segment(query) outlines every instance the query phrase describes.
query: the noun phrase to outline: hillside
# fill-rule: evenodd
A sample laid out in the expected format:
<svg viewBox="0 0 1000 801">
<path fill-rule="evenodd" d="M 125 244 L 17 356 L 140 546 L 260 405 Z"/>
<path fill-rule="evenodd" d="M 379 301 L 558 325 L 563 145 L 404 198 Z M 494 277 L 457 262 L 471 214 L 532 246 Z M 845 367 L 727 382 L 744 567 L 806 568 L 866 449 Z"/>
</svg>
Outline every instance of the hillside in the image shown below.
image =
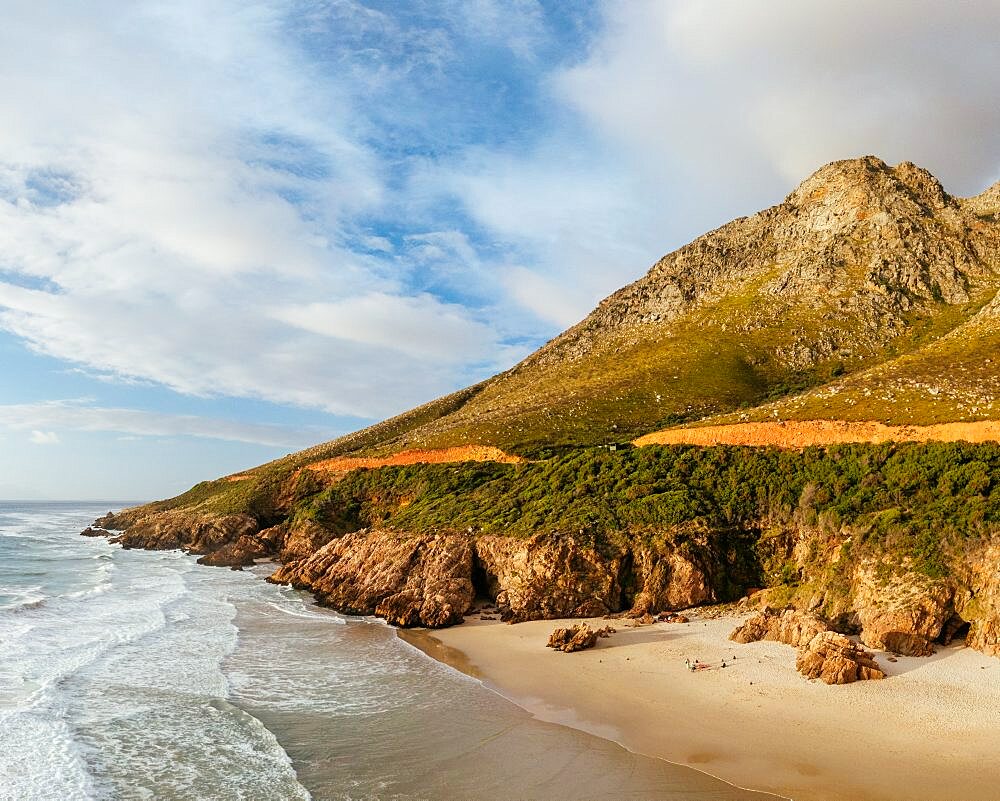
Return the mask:
<svg viewBox="0 0 1000 801">
<path fill-rule="evenodd" d="M 989 418 L 1000 366 L 991 356 L 1000 337 L 993 300 L 1000 282 L 1000 183 L 971 200 L 953 198 L 931 174 L 907 162 L 891 168 L 873 156 L 828 164 L 802 183 L 783 203 L 710 232 L 658 261 L 644 277 L 608 297 L 587 318 L 505 373 L 366 430 L 302 453 L 299 461 L 352 453 L 383 454 L 406 449 L 486 445 L 529 455 L 541 448 L 628 440 L 657 429 L 749 409 L 713 422 L 788 417 L 802 420 L 819 417 L 915 424 Z"/>
</svg>

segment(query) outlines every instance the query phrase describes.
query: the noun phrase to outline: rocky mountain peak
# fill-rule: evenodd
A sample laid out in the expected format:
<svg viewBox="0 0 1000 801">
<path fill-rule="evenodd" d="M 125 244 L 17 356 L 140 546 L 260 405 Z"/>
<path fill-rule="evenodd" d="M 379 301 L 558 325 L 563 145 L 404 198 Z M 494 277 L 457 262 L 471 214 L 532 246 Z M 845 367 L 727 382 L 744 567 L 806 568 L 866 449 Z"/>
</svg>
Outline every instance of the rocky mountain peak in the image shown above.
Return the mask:
<svg viewBox="0 0 1000 801">
<path fill-rule="evenodd" d="M 891 224 L 897 220 L 930 216 L 946 210 L 957 210 L 957 205 L 931 173 L 908 161 L 892 167 L 874 155 L 833 162 L 824 166 L 804 181 L 788 196 L 785 203 L 796 211 L 800 223 L 811 230 L 839 233 L 866 221 L 875 226 Z"/>
<path fill-rule="evenodd" d="M 483 444 L 513 450 L 562 444 L 619 441 L 678 423 L 772 404 L 774 399 L 809 387 L 830 386 L 910 355 L 994 336 L 1000 305 L 1000 184 L 969 200 L 950 196 L 931 173 L 907 161 L 892 167 L 873 155 L 830 163 L 819 169 L 777 205 L 728 223 L 663 256 L 639 279 L 609 296 L 586 318 L 511 369 L 484 382 L 305 454 L 313 460 L 365 450 L 382 455 L 408 449 L 428 449 Z M 925 420 L 932 405 L 912 400 L 916 384 L 904 365 L 906 388 L 879 419 Z M 968 375 L 992 368 L 996 347 L 983 345 L 978 367 L 970 366 Z M 970 410 L 985 405 L 981 398 L 996 394 L 976 387 L 968 393 Z M 883 395 L 866 383 L 857 407 Z M 943 396 L 934 357 L 927 356 L 937 394 Z M 853 406 L 838 413 L 857 415 Z"/>
<path fill-rule="evenodd" d="M 907 161 L 891 167 L 874 155 L 829 163 L 810 176 L 779 205 L 732 222 L 661 258 L 644 277 L 606 298 L 585 321 L 564 334 L 539 354 L 540 360 L 577 359 L 606 343 L 619 348 L 623 331 L 630 340 L 657 336 L 694 312 L 727 330 L 738 327 L 745 331 L 779 324 L 785 312 L 815 316 L 802 340 L 819 337 L 827 342 L 820 350 L 808 345 L 809 353 L 831 353 L 859 335 L 875 349 L 902 330 L 906 313 L 930 305 L 967 303 L 972 286 L 995 269 L 976 229 L 979 222 L 965 205 L 948 194 L 932 173 Z M 706 310 L 722 298 L 741 299 L 711 314 Z M 817 356 L 795 358 L 797 368 L 806 368 Z"/>
</svg>

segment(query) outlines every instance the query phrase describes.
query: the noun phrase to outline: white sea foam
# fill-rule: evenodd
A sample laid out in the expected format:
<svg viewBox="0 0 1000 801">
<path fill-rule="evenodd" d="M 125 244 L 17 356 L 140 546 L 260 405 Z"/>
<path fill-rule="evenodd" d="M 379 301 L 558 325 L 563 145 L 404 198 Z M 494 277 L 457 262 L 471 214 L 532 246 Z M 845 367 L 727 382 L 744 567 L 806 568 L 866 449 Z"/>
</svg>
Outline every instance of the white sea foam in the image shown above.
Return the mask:
<svg viewBox="0 0 1000 801">
<path fill-rule="evenodd" d="M 7 801 L 50 801 L 55 798 L 70 801 L 81 801 L 97 797 L 92 777 L 75 743 L 68 724 L 50 708 L 37 705 L 29 710 L 0 711 L 0 799 Z"/>
<path fill-rule="evenodd" d="M 230 687 L 220 665 L 236 643 L 235 610 L 227 595 L 253 579 L 196 568 L 191 558 L 175 552 L 134 552 L 114 548 L 102 539 L 82 539 L 76 534 L 94 515 L 94 511 L 13 510 L 0 506 L 0 584 L 6 597 L 0 611 L 0 635 L 4 656 L 0 671 L 0 800 L 35 801 L 111 798 L 234 799 L 309 799 L 279 742 L 256 718 L 226 702 Z"/>
<path fill-rule="evenodd" d="M 319 613 L 315 611 L 311 611 L 302 604 L 301 606 L 292 606 L 272 601 L 266 602 L 269 607 L 287 616 L 313 620 L 320 620 L 333 624 L 346 625 L 346 620 L 339 616 L 332 613 L 328 614 Z"/>
</svg>

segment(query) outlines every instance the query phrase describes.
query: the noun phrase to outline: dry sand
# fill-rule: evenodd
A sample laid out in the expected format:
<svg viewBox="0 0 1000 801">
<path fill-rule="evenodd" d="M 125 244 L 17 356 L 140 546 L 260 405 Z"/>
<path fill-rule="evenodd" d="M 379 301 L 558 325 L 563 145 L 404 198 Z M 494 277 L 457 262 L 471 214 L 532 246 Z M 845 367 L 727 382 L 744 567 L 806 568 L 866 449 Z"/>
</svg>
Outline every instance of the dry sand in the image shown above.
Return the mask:
<svg viewBox="0 0 1000 801">
<path fill-rule="evenodd" d="M 403 635 L 428 653 L 472 675 L 542 719 L 572 726 L 619 742 L 632 751 L 691 766 L 745 788 L 765 790 L 803 801 L 998 801 L 1000 795 L 1000 661 L 961 646 L 948 647 L 929 658 L 901 657 L 893 664 L 884 652 L 876 655 L 888 679 L 831 687 L 804 679 L 794 670 L 795 650 L 771 641 L 742 645 L 729 642 L 727 636 L 743 618 L 694 619 L 688 624 L 659 624 L 637 628 L 622 627 L 592 650 L 567 655 L 544 647 L 552 628 L 578 621 L 540 621 L 513 625 L 473 620 L 455 628 Z M 736 655 L 727 668 L 693 673 L 685 669 L 685 658 L 717 663 Z"/>
</svg>

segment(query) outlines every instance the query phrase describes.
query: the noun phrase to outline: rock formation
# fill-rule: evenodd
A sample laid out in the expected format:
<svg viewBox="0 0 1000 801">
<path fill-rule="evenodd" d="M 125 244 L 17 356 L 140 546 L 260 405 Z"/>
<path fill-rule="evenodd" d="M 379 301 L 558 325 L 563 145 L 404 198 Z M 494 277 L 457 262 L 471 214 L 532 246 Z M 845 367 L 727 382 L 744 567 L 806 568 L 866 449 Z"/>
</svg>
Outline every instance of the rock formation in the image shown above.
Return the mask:
<svg viewBox="0 0 1000 801">
<path fill-rule="evenodd" d="M 153 550 L 180 549 L 196 554 L 207 554 L 227 546 L 235 547 L 235 543 L 243 537 L 249 538 L 258 532 L 258 525 L 255 519 L 246 514 L 230 515 L 205 515 L 178 510 L 146 515 L 127 525 L 126 529 L 111 539 L 126 548 L 141 548 Z"/>
<path fill-rule="evenodd" d="M 601 558 L 594 550 L 580 547 L 572 537 L 553 538 L 540 535 L 526 540 L 492 536 L 480 537 L 476 543 L 477 562 L 495 599 L 503 620 L 511 622 L 566 617 L 600 616 L 618 608 L 619 596 L 618 574 L 616 561 Z"/>
<path fill-rule="evenodd" d="M 556 628 L 550 636 L 546 647 L 569 653 L 594 647 L 600 637 L 608 637 L 616 631 L 609 626 L 594 630 L 585 622 L 570 628 Z"/>
<path fill-rule="evenodd" d="M 932 582 L 923 577 L 909 573 L 886 575 L 875 566 L 862 565 L 855 572 L 854 602 L 862 629 L 861 639 L 866 645 L 904 655 L 925 656 L 935 652 L 932 643 L 941 635 L 944 625 L 951 615 L 951 602 L 954 592 L 953 588 L 942 582 Z"/>
<path fill-rule="evenodd" d="M 794 610 L 790 609 L 778 613 L 771 610 L 766 610 L 750 618 L 732 632 L 729 639 L 736 642 L 745 644 L 762 640 L 767 640 L 781 642 L 797 648 L 807 645 L 817 634 L 830 630 L 829 625 L 815 616 Z"/>
<path fill-rule="evenodd" d="M 886 676 L 875 661 L 872 655 L 843 635 L 835 632 L 827 631 L 816 634 L 806 646 L 800 649 L 796 661 L 796 669 L 808 678 L 821 680 L 827 684 L 846 684 L 861 680 L 881 679 Z"/>
<path fill-rule="evenodd" d="M 750 618 L 732 632 L 729 639 L 743 644 L 764 640 L 782 642 L 798 649 L 796 668 L 809 679 L 818 678 L 828 684 L 845 684 L 860 680 L 884 678 L 884 674 L 869 653 L 842 634 L 831 631 L 825 622 L 813 615 L 790 609 L 778 613 L 766 610 Z"/>
<path fill-rule="evenodd" d="M 312 591 L 320 603 L 352 614 L 377 615 L 396 625 L 439 627 L 460 623 L 473 604 L 474 594 L 471 578 L 473 551 L 468 537 L 449 535 L 413 535 L 391 531 L 363 530 L 332 540 L 308 557 L 285 565 L 277 570 L 268 580 Z"/>
</svg>

